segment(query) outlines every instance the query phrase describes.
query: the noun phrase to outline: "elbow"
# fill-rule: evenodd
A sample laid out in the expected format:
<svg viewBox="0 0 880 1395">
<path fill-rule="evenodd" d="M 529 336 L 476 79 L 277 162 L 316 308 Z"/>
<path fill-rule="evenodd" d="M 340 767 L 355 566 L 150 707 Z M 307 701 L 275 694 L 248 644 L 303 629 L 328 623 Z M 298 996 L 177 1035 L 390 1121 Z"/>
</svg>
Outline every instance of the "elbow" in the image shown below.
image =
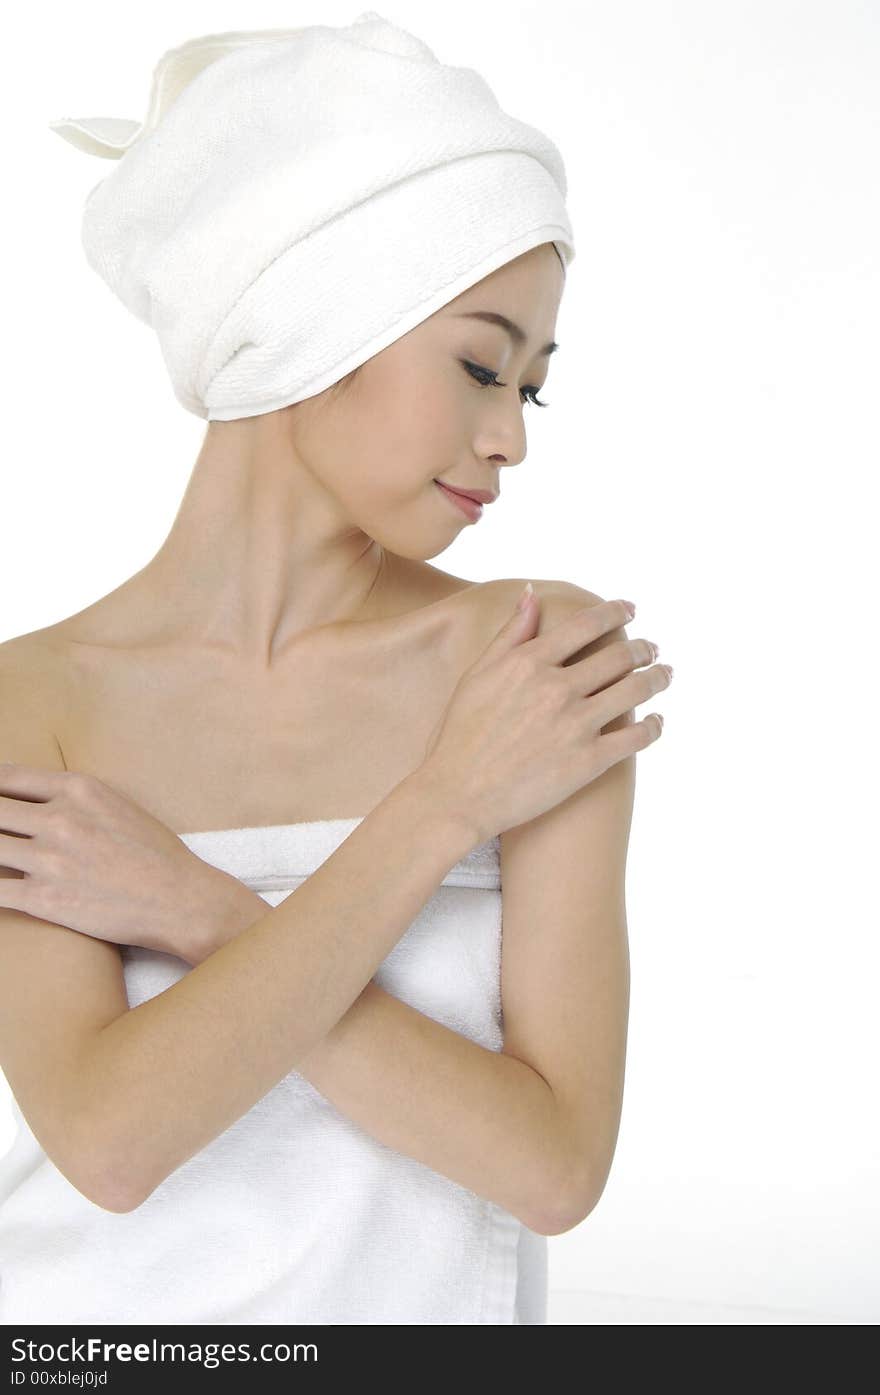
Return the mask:
<svg viewBox="0 0 880 1395">
<path fill-rule="evenodd" d="M 538 1204 L 534 1208 L 532 1220 L 526 1223 L 537 1233 L 547 1236 L 561 1235 L 575 1228 L 584 1221 L 594 1208 L 598 1199 L 589 1183 L 579 1178 L 575 1181 L 563 1181 L 553 1178 L 543 1186 Z"/>
<path fill-rule="evenodd" d="M 553 1228 L 545 1230 L 545 1234 L 562 1234 L 575 1228 L 585 1220 L 597 1206 L 603 1194 L 610 1170 L 610 1162 L 604 1166 L 598 1166 L 587 1175 L 581 1174 L 577 1182 L 560 1193 L 562 1203 L 550 1219 Z"/>
<path fill-rule="evenodd" d="M 140 1203 L 131 1204 L 126 1200 L 122 1200 L 102 1194 L 102 1199 L 95 1204 L 105 1211 L 116 1214 L 126 1214 L 135 1210 Z"/>
<path fill-rule="evenodd" d="M 135 1196 L 130 1186 L 121 1184 L 117 1176 L 105 1170 L 98 1176 L 94 1171 L 81 1183 L 74 1183 L 83 1196 L 102 1210 L 117 1214 L 125 1214 L 135 1210 L 145 1200 L 142 1195 Z"/>
<path fill-rule="evenodd" d="M 130 1186 L 121 1185 L 115 1178 L 106 1183 L 101 1193 L 102 1199 L 100 1203 L 103 1209 L 118 1214 L 127 1214 L 139 1208 L 147 1198 L 147 1194 L 143 1192 L 134 1193 Z"/>
<path fill-rule="evenodd" d="M 601 1199 L 609 1176 L 613 1154 L 613 1147 L 602 1153 L 579 1144 L 566 1149 L 564 1160 L 557 1165 L 555 1187 L 545 1187 L 542 1205 L 537 1208 L 540 1219 L 539 1232 L 547 1235 L 558 1235 L 574 1229 L 590 1215 Z"/>
<path fill-rule="evenodd" d="M 107 1211 L 118 1214 L 130 1213 L 143 1204 L 149 1193 L 135 1188 L 130 1177 L 125 1176 L 128 1169 L 108 1168 L 104 1170 L 99 1182 L 93 1188 L 95 1204 Z"/>
<path fill-rule="evenodd" d="M 555 1211 L 542 1213 L 539 1225 L 531 1227 L 544 1236 L 560 1235 L 574 1229 L 585 1220 L 593 1208 L 593 1203 L 585 1201 L 578 1195 L 558 1207 Z"/>
<path fill-rule="evenodd" d="M 93 1205 L 105 1211 L 122 1215 L 135 1209 L 139 1202 L 133 1202 L 128 1194 L 121 1191 L 117 1186 L 109 1184 L 105 1177 L 97 1177 L 94 1172 L 85 1173 L 81 1166 L 70 1166 L 58 1169 L 77 1192 Z"/>
<path fill-rule="evenodd" d="M 68 1179 L 85 1198 L 100 1209 L 117 1214 L 126 1214 L 136 1209 L 145 1200 L 145 1193 L 137 1188 L 132 1177 L 130 1157 L 121 1165 L 116 1161 L 119 1151 L 101 1143 L 102 1131 L 93 1126 L 82 1130 L 80 1137 L 80 1145 L 76 1152 L 76 1165 L 68 1174 Z"/>
<path fill-rule="evenodd" d="M 541 1225 L 539 1233 L 549 1237 L 563 1234 L 574 1229 L 585 1220 L 593 1207 L 587 1206 L 574 1206 L 567 1209 L 551 1218 L 545 1217 Z"/>
</svg>

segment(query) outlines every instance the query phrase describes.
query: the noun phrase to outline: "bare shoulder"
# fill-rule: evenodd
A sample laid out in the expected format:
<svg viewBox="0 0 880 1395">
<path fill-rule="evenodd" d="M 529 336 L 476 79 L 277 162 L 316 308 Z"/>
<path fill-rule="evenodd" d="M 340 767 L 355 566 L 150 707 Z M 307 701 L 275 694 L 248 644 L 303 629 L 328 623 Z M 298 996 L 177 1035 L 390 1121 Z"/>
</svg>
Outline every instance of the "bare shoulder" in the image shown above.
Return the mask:
<svg viewBox="0 0 880 1395">
<path fill-rule="evenodd" d="M 37 630 L 0 642 L 0 710 L 8 713 L 11 708 L 24 709 L 35 723 L 54 725 L 54 714 L 58 711 L 64 689 L 64 647 L 51 630 Z"/>
<path fill-rule="evenodd" d="M 49 627 L 15 636 L 0 642 L 0 663 L 5 671 L 11 672 L 16 669 L 34 665 L 40 668 L 50 666 L 59 648 L 58 640 L 53 637 L 53 628 Z"/>
<path fill-rule="evenodd" d="M 522 577 L 491 580 L 473 588 L 474 592 L 473 609 L 478 618 L 477 623 L 486 630 L 485 643 L 501 627 L 513 612 L 517 600 L 530 579 L 540 605 L 538 634 L 544 633 L 569 615 L 585 607 L 602 603 L 605 598 L 570 581 L 559 579 L 539 579 Z"/>
<path fill-rule="evenodd" d="M 506 578 L 488 582 L 477 588 L 473 609 L 478 618 L 471 637 L 473 659 L 481 652 L 513 612 L 518 598 L 530 578 Z M 537 636 L 545 633 L 586 607 L 600 604 L 609 599 L 567 580 L 531 578 L 540 606 Z M 580 648 L 572 651 L 562 665 L 568 667 L 588 657 L 607 645 L 629 639 L 625 627 L 621 625 L 610 628 Z M 631 710 L 608 723 L 602 730 L 608 732 L 630 725 L 635 717 Z"/>
</svg>

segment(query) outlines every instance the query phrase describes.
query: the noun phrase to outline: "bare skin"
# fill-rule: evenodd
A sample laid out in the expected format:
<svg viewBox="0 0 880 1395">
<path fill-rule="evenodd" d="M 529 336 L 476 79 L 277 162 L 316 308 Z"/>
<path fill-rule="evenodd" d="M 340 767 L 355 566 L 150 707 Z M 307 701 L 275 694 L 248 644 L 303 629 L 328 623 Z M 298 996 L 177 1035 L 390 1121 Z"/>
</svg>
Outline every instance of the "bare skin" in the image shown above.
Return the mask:
<svg viewBox="0 0 880 1395">
<path fill-rule="evenodd" d="M 429 601 L 419 575 L 397 593 L 400 616 L 317 630 L 302 637 L 269 675 L 245 672 L 222 656 L 173 645 L 113 644 L 102 625 L 65 622 L 51 629 L 57 663 L 51 666 L 62 689 L 55 732 L 67 768 L 96 775 L 178 832 L 365 816 L 422 760 L 427 742 L 480 631 L 474 593 L 491 589 L 439 574 L 445 594 Z"/>
<path fill-rule="evenodd" d="M 153 560 L 116 590 L 60 623 L 10 642 L 23 649 L 37 644 L 57 661 L 38 669 L 56 676 L 57 737 L 67 768 L 95 774 L 178 832 L 365 816 L 420 762 L 430 735 L 462 671 L 485 646 L 487 615 L 505 619 L 512 583 L 475 584 L 429 564 L 469 523 L 433 483 L 438 477 L 455 486 L 501 490 L 505 465 L 519 464 L 526 454 L 523 387 L 542 388 L 549 360 L 538 351 L 552 339 L 564 278 L 555 250 L 548 243 L 502 267 L 365 364 L 351 384 L 262 417 L 210 423 L 174 525 Z M 518 347 L 499 326 L 460 317 L 472 309 L 500 312 L 524 328 L 528 341 Z M 496 372 L 504 387 L 482 387 L 461 364 L 462 358 Z"/>
<path fill-rule="evenodd" d="M 371 361 L 345 389 L 251 421 L 211 423 L 173 529 L 152 562 L 111 594 L 56 625 L 7 642 L 15 690 L 28 692 L 27 720 L 12 724 L 8 753 L 54 769 L 52 731 L 70 769 L 94 774 L 178 832 L 363 816 L 379 805 L 381 837 L 354 834 L 343 847 L 345 875 L 317 874 L 288 906 L 271 912 L 247 891 L 217 949 L 170 990 L 129 1011 L 116 946 L 8 914 L 7 959 L 23 988 L 14 1005 L 27 1023 L 32 963 L 45 971 L 37 1014 L 59 1062 L 60 1095 L 34 1074 L 32 1056 L 20 1053 L 17 1072 L 58 1152 L 115 1209 L 126 1209 L 229 1122 L 233 1090 L 239 1115 L 296 1054 L 285 1035 L 327 1005 L 304 999 L 299 1015 L 277 996 L 295 980 L 289 923 L 295 919 L 317 965 L 350 907 L 349 884 L 370 883 L 351 941 L 365 954 L 379 929 L 368 908 L 379 894 L 378 849 L 407 842 L 403 868 L 410 880 L 432 881 L 417 866 L 446 836 L 445 823 L 431 820 L 435 790 L 397 784 L 415 767 L 462 671 L 510 616 L 521 578 L 474 584 L 428 565 L 468 522 L 433 482 L 496 490 L 525 454 L 523 389 L 542 388 L 563 281 L 556 253 L 544 246 L 503 267 Z M 631 758 L 528 826 L 501 836 L 505 886 L 504 1049 L 492 1053 L 367 982 L 358 998 L 327 984 L 349 1007 L 299 1064 L 317 1089 L 377 1138 L 508 1207 L 545 1234 L 570 1228 L 594 1206 L 610 1164 L 619 1125 L 628 1000 L 628 964 L 622 890 L 634 771 Z M 204 1022 L 197 1108 L 168 1121 L 162 1069 L 174 1069 L 194 1015 Z M 273 997 L 279 1030 L 253 1043 L 243 1027 L 230 1059 L 227 1024 L 216 1041 L 203 1006 L 222 990 L 243 1025 Z M 167 1135 L 139 1195 L 128 1164 L 150 1109 Z M 548 627 L 590 602 L 590 593 L 548 581 L 537 585 Z M 527 332 L 520 345 L 495 325 L 458 318 L 470 309 L 503 313 Z M 498 373 L 501 387 L 483 388 L 463 368 L 461 358 Z M 54 1120 L 87 1121 L 72 1143 L 63 1141 Z M 145 1113 L 125 1119 L 135 1075 Z M 259 944 L 253 983 L 243 972 L 248 945 Z M 458 1128 L 451 1127 L 448 1081 L 455 1078 Z M 64 1074 L 67 1041 L 75 1043 L 75 1070 Z M 153 1076 L 142 1078 L 143 1061 L 160 1062 Z M 407 924 L 415 899 L 397 914 Z"/>
</svg>

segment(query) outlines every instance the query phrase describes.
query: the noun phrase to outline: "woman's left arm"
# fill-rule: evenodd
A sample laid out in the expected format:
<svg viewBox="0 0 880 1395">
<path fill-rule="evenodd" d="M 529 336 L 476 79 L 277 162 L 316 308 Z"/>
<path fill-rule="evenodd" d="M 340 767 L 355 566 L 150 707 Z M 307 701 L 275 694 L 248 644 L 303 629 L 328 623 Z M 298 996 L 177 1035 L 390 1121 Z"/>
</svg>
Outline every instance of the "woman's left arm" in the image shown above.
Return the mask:
<svg viewBox="0 0 880 1395">
<path fill-rule="evenodd" d="M 547 1179 L 546 1213 L 534 1226 L 549 1235 L 572 1229 L 594 1208 L 604 1188 L 616 1144 L 622 1104 L 629 1001 L 629 960 L 624 895 L 625 862 L 634 796 L 635 758 L 630 756 L 542 816 L 501 835 L 503 905 L 502 994 L 505 1039 L 501 1053 L 490 1051 L 395 998 L 372 980 L 343 1017 L 297 1068 L 325 1097 L 379 1141 L 447 1175 L 455 1172 L 456 1147 L 473 1132 L 474 1121 L 498 1120 L 496 1134 L 510 1139 L 558 1136 L 548 1155 L 563 1160 L 557 1180 Z M 260 895 L 238 883 L 229 886 L 227 914 L 218 918 L 215 938 L 204 945 L 203 958 L 266 912 Z M 542 586 L 542 630 L 600 598 L 573 585 L 559 582 Z M 622 628 L 608 634 L 567 662 L 627 636 Z M 606 732 L 635 720 L 631 711 L 605 726 Z M 491 1159 L 492 1169 L 504 1168 L 505 1158 Z"/>
<path fill-rule="evenodd" d="M 474 1128 L 505 1141 L 493 1157 L 486 1159 L 486 1171 L 497 1176 L 512 1158 L 519 1139 L 525 1154 L 535 1152 L 527 1140 L 544 1139 L 548 1171 L 542 1182 L 546 1201 L 541 1213 L 529 1219 L 530 1228 L 547 1235 L 562 1233 L 578 1224 L 586 1214 L 562 1164 L 569 1156 L 558 1103 L 549 1083 L 532 1066 L 510 1054 L 489 1050 L 400 1000 L 371 980 L 335 1026 L 295 1069 L 344 1114 L 380 1142 L 446 1176 L 459 1174 L 462 1154 L 471 1159 Z M 186 962 L 197 963 L 266 914 L 264 901 L 242 883 L 217 890 L 219 898 L 227 896 L 226 906 L 217 905 L 216 930 L 198 954 L 180 952 Z M 555 1176 L 549 1171 L 553 1161 L 561 1164 Z"/>
</svg>

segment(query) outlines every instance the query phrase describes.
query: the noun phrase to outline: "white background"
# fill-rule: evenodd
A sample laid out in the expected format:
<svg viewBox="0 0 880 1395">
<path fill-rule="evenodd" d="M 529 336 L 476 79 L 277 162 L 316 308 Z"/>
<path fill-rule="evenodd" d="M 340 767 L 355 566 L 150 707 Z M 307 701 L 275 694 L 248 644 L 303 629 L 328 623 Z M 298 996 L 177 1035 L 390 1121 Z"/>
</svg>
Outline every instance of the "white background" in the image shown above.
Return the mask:
<svg viewBox="0 0 880 1395">
<path fill-rule="evenodd" d="M 656 702 L 667 718 L 663 738 L 641 756 L 627 879 L 632 989 L 626 1092 L 618 1147 L 607 1189 L 591 1217 L 551 1243 L 551 1323 L 875 1323 L 880 1317 L 876 1004 L 880 974 L 872 867 L 877 779 L 876 513 L 868 505 L 878 472 L 880 5 L 841 0 L 818 3 L 617 0 L 588 4 L 421 4 L 403 0 L 378 12 L 423 37 L 441 60 L 478 68 L 508 111 L 548 132 L 565 156 L 577 256 L 568 276 L 543 412 L 527 408 L 529 458 L 505 478 L 504 501 L 433 563 L 477 580 L 500 576 L 560 577 L 639 606 L 629 634 L 655 639 L 677 676 Z M 85 193 L 111 168 L 64 143 L 47 124 L 64 115 L 144 116 L 152 67 L 163 50 L 201 32 L 353 20 L 358 4 L 177 4 L 173 10 L 83 2 L 16 10 L 3 93 L 5 406 L 0 640 L 76 613 L 142 567 L 165 540 L 205 428 L 174 401 L 153 333 L 129 315 L 87 265 L 78 242 Z M 0 1110 L 0 1152 L 12 1140 L 7 1109 Z"/>
</svg>

